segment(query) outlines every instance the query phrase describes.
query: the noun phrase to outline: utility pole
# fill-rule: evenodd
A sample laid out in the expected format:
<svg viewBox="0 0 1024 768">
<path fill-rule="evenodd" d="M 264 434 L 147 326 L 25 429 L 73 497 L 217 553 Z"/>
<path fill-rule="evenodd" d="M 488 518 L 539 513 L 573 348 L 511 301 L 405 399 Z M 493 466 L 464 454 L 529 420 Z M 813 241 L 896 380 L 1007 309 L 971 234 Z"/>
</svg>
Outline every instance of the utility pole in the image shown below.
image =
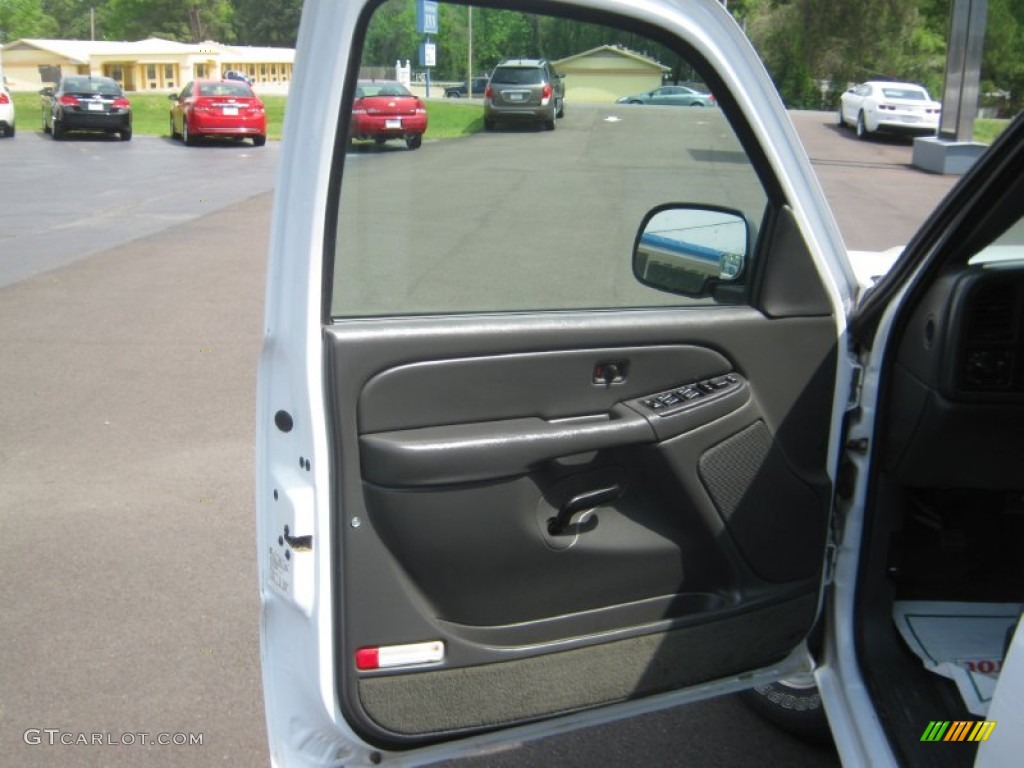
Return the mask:
<svg viewBox="0 0 1024 768">
<path fill-rule="evenodd" d="M 472 98 L 473 70 L 473 43 L 472 6 L 467 6 L 468 17 L 467 30 L 468 41 L 467 52 L 467 76 L 466 80 L 467 86 L 467 98 Z"/>
<path fill-rule="evenodd" d="M 95 11 L 94 7 L 90 7 L 90 40 L 95 41 Z"/>
</svg>

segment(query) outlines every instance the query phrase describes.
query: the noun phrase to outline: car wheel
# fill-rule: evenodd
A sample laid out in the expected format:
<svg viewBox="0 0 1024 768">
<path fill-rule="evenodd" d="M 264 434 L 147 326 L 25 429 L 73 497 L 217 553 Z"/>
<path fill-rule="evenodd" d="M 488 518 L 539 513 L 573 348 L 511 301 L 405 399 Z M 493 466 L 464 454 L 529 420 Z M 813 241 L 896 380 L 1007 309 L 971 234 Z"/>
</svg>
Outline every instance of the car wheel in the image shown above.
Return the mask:
<svg viewBox="0 0 1024 768">
<path fill-rule="evenodd" d="M 697 101 L 690 103 L 690 106 L 697 107 L 701 107 L 705 106 L 700 102 L 695 102 Z"/>
<path fill-rule="evenodd" d="M 843 118 L 842 106 L 840 106 L 837 111 L 837 125 L 841 128 L 845 127 L 845 122 Z"/>
<path fill-rule="evenodd" d="M 15 136 L 16 132 L 16 128 L 14 124 L 10 124 L 6 129 L 5 133 L 6 137 L 11 138 Z"/>
<path fill-rule="evenodd" d="M 453 98 L 461 98 L 461 94 L 458 92 L 453 92 L 449 94 L 447 94 L 447 95 Z"/>
<path fill-rule="evenodd" d="M 485 131 L 493 131 L 495 128 L 495 121 L 485 118 L 484 123 L 484 127 Z"/>
<path fill-rule="evenodd" d="M 805 673 L 756 687 L 742 693 L 741 698 L 748 706 L 767 720 L 798 737 L 806 741 L 818 744 L 828 744 L 832 739 L 821 696 L 810 673 Z"/>
<path fill-rule="evenodd" d="M 183 121 L 182 132 L 182 140 L 185 145 L 190 146 L 195 146 L 196 139 L 189 130 L 187 118 Z"/>
<path fill-rule="evenodd" d="M 417 149 L 421 146 L 422 142 L 422 134 L 415 134 L 417 135 L 410 136 L 406 138 L 406 144 L 408 149 L 413 150 Z"/>
<path fill-rule="evenodd" d="M 866 139 L 870 135 L 865 122 L 863 110 L 858 115 L 856 127 L 856 136 L 861 139 Z"/>
<path fill-rule="evenodd" d="M 556 124 L 556 120 L 554 114 L 551 119 L 543 121 L 543 126 L 544 130 L 551 131 L 555 130 Z"/>
<path fill-rule="evenodd" d="M 387 139 L 386 137 L 378 136 L 373 138 L 375 139 L 374 140 L 377 145 L 382 145 L 386 143 Z"/>
<path fill-rule="evenodd" d="M 132 129 L 127 129 L 119 131 L 120 141 L 130 141 L 132 138 Z"/>
<path fill-rule="evenodd" d="M 640 104 L 644 103 L 640 100 L 636 99 L 632 100 L 631 100 L 627 103 L 632 104 Z"/>
<path fill-rule="evenodd" d="M 58 119 L 54 118 L 51 127 L 51 134 L 54 140 L 60 140 L 64 137 L 65 131 L 64 127 Z"/>
<path fill-rule="evenodd" d="M 562 99 L 557 101 L 556 118 L 564 118 L 564 99 Z"/>
<path fill-rule="evenodd" d="M 252 137 L 253 145 L 256 147 L 261 147 L 265 145 L 267 140 L 265 135 L 257 135 Z"/>
<path fill-rule="evenodd" d="M 172 115 L 169 119 L 170 138 L 174 139 L 178 137 L 178 134 L 175 128 L 174 120 Z"/>
</svg>

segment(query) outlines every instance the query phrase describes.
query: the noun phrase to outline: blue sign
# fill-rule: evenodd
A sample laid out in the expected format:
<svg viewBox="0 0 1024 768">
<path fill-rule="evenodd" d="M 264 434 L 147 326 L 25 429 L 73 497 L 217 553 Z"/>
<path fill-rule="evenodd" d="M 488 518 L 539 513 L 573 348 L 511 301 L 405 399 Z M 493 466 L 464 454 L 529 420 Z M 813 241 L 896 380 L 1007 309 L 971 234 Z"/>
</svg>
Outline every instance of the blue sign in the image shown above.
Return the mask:
<svg viewBox="0 0 1024 768">
<path fill-rule="evenodd" d="M 420 34 L 438 34 L 439 20 L 438 4 L 437 0 L 417 0 L 416 6 L 417 18 L 417 32 Z"/>
</svg>

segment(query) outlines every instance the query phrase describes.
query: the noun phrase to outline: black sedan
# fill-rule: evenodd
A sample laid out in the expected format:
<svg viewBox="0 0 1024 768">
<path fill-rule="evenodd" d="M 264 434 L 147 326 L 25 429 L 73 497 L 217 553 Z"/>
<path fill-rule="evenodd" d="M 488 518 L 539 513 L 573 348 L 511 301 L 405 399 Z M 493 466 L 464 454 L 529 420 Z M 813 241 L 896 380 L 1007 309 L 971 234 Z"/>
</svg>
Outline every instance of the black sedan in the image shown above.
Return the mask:
<svg viewBox="0 0 1024 768">
<path fill-rule="evenodd" d="M 70 131 L 84 131 L 117 133 L 124 142 L 132 138 L 132 118 L 131 105 L 117 81 L 108 77 L 81 75 L 63 77 L 55 88 L 49 87 L 41 89 L 42 123 L 43 131 L 52 135 L 55 140 L 60 140 Z"/>
</svg>

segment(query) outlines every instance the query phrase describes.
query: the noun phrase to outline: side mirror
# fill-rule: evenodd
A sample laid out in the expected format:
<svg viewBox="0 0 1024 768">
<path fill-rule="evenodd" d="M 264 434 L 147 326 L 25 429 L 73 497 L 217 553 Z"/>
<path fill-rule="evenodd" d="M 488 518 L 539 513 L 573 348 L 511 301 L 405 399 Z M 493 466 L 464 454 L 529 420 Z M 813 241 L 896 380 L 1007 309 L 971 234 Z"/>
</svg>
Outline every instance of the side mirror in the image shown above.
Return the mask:
<svg viewBox="0 0 1024 768">
<path fill-rule="evenodd" d="M 172 93 L 167 96 L 168 100 L 175 102 L 177 102 L 179 98 L 177 94 Z"/>
<path fill-rule="evenodd" d="M 46 86 L 39 91 L 40 94 L 47 97 L 52 96 L 54 89 L 50 86 Z"/>
<path fill-rule="evenodd" d="M 694 297 L 706 297 L 716 284 L 738 281 L 745 269 L 750 244 L 749 227 L 743 214 L 734 210 L 684 204 L 671 204 L 656 208 L 647 214 L 638 232 L 633 251 L 633 272 L 638 282 L 663 291 Z"/>
</svg>

